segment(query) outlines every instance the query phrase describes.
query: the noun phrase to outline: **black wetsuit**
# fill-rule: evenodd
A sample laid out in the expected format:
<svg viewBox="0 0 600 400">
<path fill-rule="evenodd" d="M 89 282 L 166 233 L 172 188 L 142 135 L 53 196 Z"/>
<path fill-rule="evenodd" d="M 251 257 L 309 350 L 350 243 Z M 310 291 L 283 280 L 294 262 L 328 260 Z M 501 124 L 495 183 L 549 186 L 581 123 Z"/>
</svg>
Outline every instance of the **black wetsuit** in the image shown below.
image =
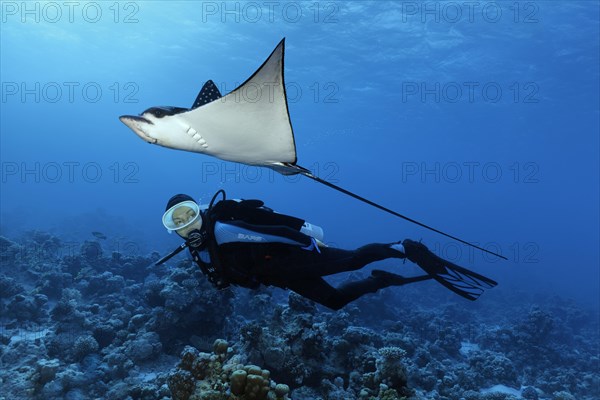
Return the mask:
<svg viewBox="0 0 600 400">
<path fill-rule="evenodd" d="M 231 284 L 249 288 L 256 288 L 262 284 L 286 288 L 325 306 L 335 310 L 364 295 L 392 285 L 388 280 L 372 276 L 362 280 L 348 283 L 336 288 L 328 284 L 322 277 L 343 272 L 357 270 L 370 263 L 392 257 L 403 258 L 400 252 L 390 248 L 388 244 L 369 244 L 354 250 L 345 250 L 329 247 L 318 246 L 315 239 L 301 232 L 304 221 L 297 218 L 272 212 L 262 206 L 262 202 L 253 200 L 239 203 L 231 200 L 216 203 L 207 222 L 208 235 L 207 243 L 200 249 L 190 249 L 194 260 L 216 286 L 221 288 Z"/>
</svg>

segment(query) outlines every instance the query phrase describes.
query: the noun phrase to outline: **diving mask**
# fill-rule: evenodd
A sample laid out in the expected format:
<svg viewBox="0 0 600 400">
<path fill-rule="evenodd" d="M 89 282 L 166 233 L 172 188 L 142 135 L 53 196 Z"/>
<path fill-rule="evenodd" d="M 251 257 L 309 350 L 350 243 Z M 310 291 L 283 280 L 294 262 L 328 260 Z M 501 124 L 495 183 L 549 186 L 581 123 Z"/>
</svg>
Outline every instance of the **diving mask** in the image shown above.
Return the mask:
<svg viewBox="0 0 600 400">
<path fill-rule="evenodd" d="M 196 202 L 187 200 L 177 204 L 167 210 L 164 214 L 162 220 L 164 226 L 170 233 L 173 231 L 179 231 L 188 227 L 198 221 L 199 222 L 198 226 L 193 227 L 198 230 L 202 224 L 200 209 Z"/>
</svg>

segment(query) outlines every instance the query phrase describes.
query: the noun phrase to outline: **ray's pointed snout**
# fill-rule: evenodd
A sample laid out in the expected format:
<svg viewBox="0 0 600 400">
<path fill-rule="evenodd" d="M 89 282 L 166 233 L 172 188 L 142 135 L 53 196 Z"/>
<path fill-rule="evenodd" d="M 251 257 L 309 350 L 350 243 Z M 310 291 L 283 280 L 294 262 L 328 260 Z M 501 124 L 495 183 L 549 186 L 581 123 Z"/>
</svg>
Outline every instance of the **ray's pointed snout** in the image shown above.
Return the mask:
<svg viewBox="0 0 600 400">
<path fill-rule="evenodd" d="M 152 138 L 148 132 L 149 125 L 154 125 L 152 122 L 145 118 L 140 116 L 123 115 L 118 118 L 122 122 L 128 127 L 142 139 L 146 142 L 156 144 L 158 139 Z"/>
<path fill-rule="evenodd" d="M 120 121 L 127 125 L 131 127 L 132 124 L 137 123 L 135 122 L 142 123 L 153 124 L 152 122 L 145 118 L 140 116 L 127 115 L 123 115 L 119 117 Z"/>
</svg>

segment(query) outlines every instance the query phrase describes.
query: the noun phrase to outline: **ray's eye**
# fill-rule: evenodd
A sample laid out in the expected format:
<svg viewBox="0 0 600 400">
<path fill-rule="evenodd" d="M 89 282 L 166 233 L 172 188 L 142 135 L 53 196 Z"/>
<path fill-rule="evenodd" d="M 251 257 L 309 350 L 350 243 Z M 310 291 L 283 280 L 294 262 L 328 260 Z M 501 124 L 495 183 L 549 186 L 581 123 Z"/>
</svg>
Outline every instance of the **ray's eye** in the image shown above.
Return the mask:
<svg viewBox="0 0 600 400">
<path fill-rule="evenodd" d="M 170 116 L 184 112 L 189 111 L 188 109 L 179 107 L 165 106 L 155 106 L 157 107 L 152 107 L 143 112 L 142 115 L 147 113 L 150 114 L 156 118 L 162 118 L 168 116 Z"/>
<path fill-rule="evenodd" d="M 167 115 L 167 114 L 166 110 L 165 110 L 160 107 L 151 107 L 142 113 L 142 115 L 148 113 L 152 115 L 157 118 L 162 118 Z"/>
</svg>

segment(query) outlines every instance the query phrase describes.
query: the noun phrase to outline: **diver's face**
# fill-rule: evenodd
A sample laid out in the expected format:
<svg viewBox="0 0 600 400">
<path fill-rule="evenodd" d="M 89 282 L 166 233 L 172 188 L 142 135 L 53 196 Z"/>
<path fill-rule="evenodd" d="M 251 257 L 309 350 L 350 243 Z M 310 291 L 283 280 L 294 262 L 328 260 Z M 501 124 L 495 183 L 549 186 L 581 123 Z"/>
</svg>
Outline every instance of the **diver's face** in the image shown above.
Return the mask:
<svg viewBox="0 0 600 400">
<path fill-rule="evenodd" d="M 186 224 L 195 219 L 195 221 L 189 225 L 181 229 L 177 229 L 175 232 L 183 238 L 187 238 L 188 234 L 192 231 L 201 229 L 202 225 L 202 219 L 192 208 L 183 206 L 177 209 L 173 212 L 172 219 L 176 227 L 177 226 L 182 226 Z"/>
<path fill-rule="evenodd" d="M 172 218 L 173 222 L 176 226 L 180 226 L 184 225 L 190 221 L 196 216 L 196 212 L 190 207 L 182 206 L 173 211 Z"/>
</svg>

